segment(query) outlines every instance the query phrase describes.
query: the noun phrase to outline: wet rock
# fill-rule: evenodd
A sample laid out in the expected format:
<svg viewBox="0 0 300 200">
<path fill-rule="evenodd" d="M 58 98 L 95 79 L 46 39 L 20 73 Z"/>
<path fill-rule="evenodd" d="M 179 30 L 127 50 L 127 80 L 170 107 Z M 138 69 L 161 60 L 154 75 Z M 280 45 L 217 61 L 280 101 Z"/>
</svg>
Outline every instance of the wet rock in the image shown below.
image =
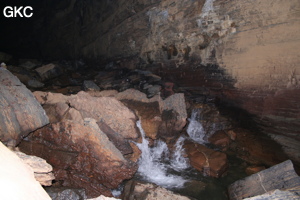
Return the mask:
<svg viewBox="0 0 300 200">
<path fill-rule="evenodd" d="M 130 109 L 134 111 L 141 121 L 142 125 L 143 128 L 146 134 L 146 136 L 152 139 L 157 139 L 157 135 L 159 127 L 162 122 L 161 115 L 158 102 L 147 102 L 149 103 L 131 100 L 122 100 L 123 103 Z"/>
<path fill-rule="evenodd" d="M 45 112 L 41 106 L 36 100 L 31 92 L 13 75 L 9 71 L 5 69 L 0 68 L 0 111 L 1 109 L 0 118 L 0 135 L 1 141 L 7 144 L 9 143 L 13 146 L 17 144 L 20 140 L 29 133 L 45 125 L 49 122 L 48 118 Z"/>
<path fill-rule="evenodd" d="M 188 156 L 191 165 L 196 169 L 203 173 L 204 175 L 209 176 L 216 177 L 220 177 L 226 172 L 228 167 L 227 155 L 221 152 L 215 151 L 206 147 L 203 145 L 189 141 L 185 141 L 184 147 Z"/>
<path fill-rule="evenodd" d="M 53 187 L 49 187 L 45 189 L 47 190 L 46 191 L 51 198 L 53 200 L 79 200 L 86 199 L 87 197 L 84 189 L 78 189 L 62 187 L 57 188 Z"/>
<path fill-rule="evenodd" d="M 93 81 L 89 80 L 85 80 L 83 83 L 83 89 L 86 91 L 99 91 L 100 89 Z"/>
<path fill-rule="evenodd" d="M 42 185 L 47 186 L 51 186 L 54 179 L 54 176 L 52 172 L 52 166 L 47 163 L 44 159 L 34 156 L 26 155 L 26 154 L 21 152 L 15 151 L 14 153 L 26 164 L 31 168 L 34 173 L 34 176 L 37 181 Z"/>
<path fill-rule="evenodd" d="M 122 199 L 125 200 L 137 199 L 152 200 L 158 200 L 162 199 L 167 200 L 191 200 L 188 197 L 176 194 L 166 189 L 151 183 L 145 183 L 137 181 L 132 180 L 128 182 L 127 182 L 124 189 L 122 196 L 123 196 Z"/>
<path fill-rule="evenodd" d="M 183 188 L 179 188 L 177 189 L 180 193 L 185 194 L 191 197 L 196 197 L 194 198 L 201 196 L 201 194 L 207 187 L 207 183 L 202 182 L 197 180 L 190 180 L 185 183 Z"/>
<path fill-rule="evenodd" d="M 124 158 L 121 152 L 111 143 L 106 135 L 97 127 L 95 127 L 96 123 L 92 124 L 88 123 L 84 125 L 68 121 L 50 124 L 32 133 L 33 134 L 29 137 L 30 143 L 22 142 L 20 145 L 20 149 L 25 152 L 44 158 L 53 166 L 55 177 L 57 181 L 63 181 L 63 186 L 68 186 L 86 189 L 87 197 L 95 197 L 103 194 L 107 196 L 111 196 L 110 189 L 116 188 L 123 180 L 132 178 L 137 169 L 136 164 Z"/>
<path fill-rule="evenodd" d="M 281 162 L 288 159 L 284 152 L 279 144 L 266 135 L 262 134 L 257 134 L 254 132 L 239 128 L 231 130 L 236 134 L 236 140 L 231 142 L 227 153 L 233 153 L 240 158 L 254 165 L 261 165 L 272 166 Z"/>
<path fill-rule="evenodd" d="M 225 131 L 221 130 L 217 131 L 212 135 L 208 138 L 208 141 L 212 144 L 218 147 L 223 151 L 226 151 L 229 145 L 231 140 L 230 139 L 228 135 L 227 135 Z"/>
<path fill-rule="evenodd" d="M 38 73 L 42 80 L 47 80 L 60 76 L 63 72 L 61 68 L 58 65 L 52 63 L 45 65 L 44 65 L 34 70 Z"/>
<path fill-rule="evenodd" d="M 126 91 L 118 93 L 115 97 L 123 102 L 132 110 L 136 111 L 136 113 L 140 118 L 142 122 L 143 127 L 147 136 L 153 139 L 160 137 L 166 140 L 170 140 L 177 139 L 178 134 L 183 128 L 186 124 L 187 115 L 184 94 L 180 93 L 177 93 L 163 100 L 158 94 L 148 100 L 147 95 L 137 90 L 131 89 L 126 90 Z"/>
<path fill-rule="evenodd" d="M 0 142 L 0 158 L 1 162 L 0 169 L 0 184 L 1 188 L 0 199 L 13 199 L 36 200 L 49 200 L 51 199 L 45 191 L 41 186 L 39 182 L 35 180 L 33 170 L 19 158 L 16 154 L 11 151 Z"/>
</svg>

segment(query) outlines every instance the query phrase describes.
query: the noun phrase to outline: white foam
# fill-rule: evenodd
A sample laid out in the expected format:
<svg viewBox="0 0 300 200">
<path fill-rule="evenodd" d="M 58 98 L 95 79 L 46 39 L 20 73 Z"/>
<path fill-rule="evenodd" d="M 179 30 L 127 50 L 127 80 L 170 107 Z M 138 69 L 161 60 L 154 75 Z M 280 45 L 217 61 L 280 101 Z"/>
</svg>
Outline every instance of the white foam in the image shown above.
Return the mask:
<svg viewBox="0 0 300 200">
<path fill-rule="evenodd" d="M 138 148 L 142 151 L 141 157 L 138 162 L 139 164 L 138 172 L 146 179 L 149 181 L 161 186 L 170 188 L 175 187 L 182 187 L 187 180 L 185 180 L 179 176 L 167 174 L 167 169 L 171 167 L 163 162 L 164 158 L 168 159 L 169 151 L 166 144 L 162 141 L 158 141 L 151 149 L 149 146 L 149 141 L 145 137 L 145 133 L 141 126 L 141 122 L 138 120 L 137 125 L 142 135 L 142 143 L 137 143 Z"/>
</svg>

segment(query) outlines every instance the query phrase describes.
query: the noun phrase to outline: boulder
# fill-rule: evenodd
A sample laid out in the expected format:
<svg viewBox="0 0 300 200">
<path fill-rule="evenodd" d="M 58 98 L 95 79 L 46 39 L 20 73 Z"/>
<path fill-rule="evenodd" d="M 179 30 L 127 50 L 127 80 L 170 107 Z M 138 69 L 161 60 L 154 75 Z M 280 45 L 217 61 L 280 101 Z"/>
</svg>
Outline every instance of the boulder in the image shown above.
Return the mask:
<svg viewBox="0 0 300 200">
<path fill-rule="evenodd" d="M 118 93 L 115 97 L 125 103 L 130 109 L 135 111 L 142 121 L 142 125 L 144 129 L 147 136 L 155 140 L 158 137 L 162 138 L 167 141 L 177 139 L 178 134 L 183 128 L 186 124 L 187 115 L 184 94 L 182 93 L 177 93 L 168 97 L 164 101 L 158 94 L 148 100 L 146 94 L 136 90 L 132 89 L 128 89 L 128 90 Z"/>
<path fill-rule="evenodd" d="M 51 186 L 54 179 L 54 176 L 52 172 L 53 169 L 51 165 L 47 163 L 44 159 L 34 156 L 26 155 L 26 154 L 21 152 L 15 151 L 16 155 L 26 164 L 31 168 L 34 173 L 34 176 L 37 181 L 40 182 L 41 185 L 47 186 Z"/>
<path fill-rule="evenodd" d="M 110 189 L 116 188 L 123 180 L 132 178 L 137 169 L 137 165 L 123 157 L 122 153 L 110 142 L 108 138 L 99 128 L 96 123 L 86 121 L 85 125 L 74 123 L 71 121 L 66 121 L 50 124 L 32 133 L 28 139 L 31 142 L 22 142 L 20 145 L 20 149 L 25 152 L 31 154 L 36 155 L 45 159 L 53 166 L 55 177 L 57 181 L 63 181 L 63 186 L 67 186 L 85 189 L 88 197 L 95 197 L 103 194 L 107 196 L 111 196 Z"/>
<path fill-rule="evenodd" d="M 80 200 L 87 199 L 84 189 L 79 189 L 63 187 L 48 187 L 45 189 L 48 194 L 51 198 L 53 200 Z"/>
<path fill-rule="evenodd" d="M 232 184 L 228 187 L 228 192 L 231 200 L 238 200 L 265 194 L 265 193 L 269 193 L 269 194 L 265 195 L 271 197 L 270 192 L 275 190 L 292 191 L 298 192 L 298 197 L 295 199 L 299 199 L 300 183 L 300 178 L 297 174 L 294 169 L 293 164 L 290 160 L 288 160 L 259 172 L 243 179 L 237 181 Z M 280 198 L 280 195 L 274 195 L 275 199 L 293 199 L 295 198 L 287 198 L 291 194 L 287 193 Z M 253 198 L 256 199 L 262 199 L 261 197 L 259 198 Z M 268 197 L 263 199 L 269 199 Z"/>
<path fill-rule="evenodd" d="M 212 135 L 208 138 L 208 141 L 215 146 L 216 146 L 223 151 L 226 151 L 229 145 L 231 140 L 230 141 L 230 137 L 226 134 L 226 132 L 222 130 L 218 130 L 220 131 L 217 131 Z"/>
<path fill-rule="evenodd" d="M 259 165 L 272 166 L 277 164 L 283 161 L 288 159 L 287 155 L 283 152 L 281 145 L 280 145 L 267 135 L 262 134 L 258 134 L 245 129 L 239 128 L 231 130 L 236 136 L 235 140 L 231 142 L 228 149 L 228 153 L 232 153 L 251 164 L 255 165 Z"/>
<path fill-rule="evenodd" d="M 52 200 L 41 186 L 39 182 L 35 180 L 33 170 L 19 158 L 16 154 L 11 151 L 0 142 L 0 162 L 1 160 L 0 169 L 0 186 L 1 190 L 0 195 L 0 199 L 12 199 L 16 200 L 20 199 L 25 200 Z"/>
<path fill-rule="evenodd" d="M 277 189 L 276 190 L 266 193 L 262 195 L 260 195 L 253 197 L 243 199 L 246 200 L 281 200 L 285 199 L 294 200 L 300 199 L 299 192 L 297 191 L 292 190 L 290 191 L 284 191 Z"/>
<path fill-rule="evenodd" d="M 43 81 L 51 79 L 59 76 L 62 75 L 63 71 L 62 70 L 58 65 L 51 63 L 50 64 L 44 65 L 35 69 L 35 70 L 39 75 Z"/>
<path fill-rule="evenodd" d="M 86 91 L 99 91 L 100 89 L 93 81 L 89 80 L 84 80 L 83 85 L 83 89 Z"/>
<path fill-rule="evenodd" d="M 151 183 L 145 183 L 131 180 L 126 183 L 123 193 L 122 198 L 124 200 L 138 199 L 149 200 L 191 200 L 188 197 L 176 194 L 166 189 Z"/>
<path fill-rule="evenodd" d="M 91 97 L 88 93 L 84 92 L 80 92 L 76 95 L 72 95 L 68 100 L 70 106 L 79 111 L 83 118 L 93 118 L 97 120 L 97 122 L 102 121 L 106 123 L 110 128 L 121 135 L 126 139 L 135 139 L 139 137 L 139 134 L 135 123 L 137 119 L 136 118 L 135 114 L 131 111 L 119 101 L 115 98 L 111 97 Z"/>
<path fill-rule="evenodd" d="M 191 165 L 196 169 L 204 174 L 205 176 L 220 177 L 226 172 L 228 167 L 227 155 L 221 152 L 215 151 L 206 147 L 203 145 L 189 141 L 186 140 L 184 146 L 185 149 Z"/>
<path fill-rule="evenodd" d="M 0 68 L 0 111 L 0 137 L 1 141 L 7 144 L 14 146 L 24 137 L 29 133 L 49 123 L 48 118 L 44 110 L 39 103 L 34 97 L 32 93 L 13 75 L 7 70 L 3 68 Z"/>
<path fill-rule="evenodd" d="M 125 155 L 133 153 L 132 149 L 127 139 L 135 140 L 139 135 L 138 131 L 135 127 L 135 114 L 132 112 L 119 101 L 112 97 L 93 97 L 85 92 L 81 92 L 77 95 L 67 96 L 61 94 L 41 92 L 34 92 L 37 99 L 42 103 L 51 123 L 54 123 L 62 121 L 70 120 L 77 123 L 84 124 L 84 118 L 90 118 L 96 121 L 101 130 L 105 133 L 117 148 Z M 99 94 L 94 92 L 91 94 Z"/>
<path fill-rule="evenodd" d="M 169 140 L 173 140 L 178 138 L 180 132 L 186 124 L 187 116 L 185 100 L 184 94 L 182 93 L 177 93 L 170 96 L 164 100 L 159 101 L 161 111 L 162 113 L 162 122 L 159 128 L 158 134 L 159 136 L 167 141 Z"/>
</svg>

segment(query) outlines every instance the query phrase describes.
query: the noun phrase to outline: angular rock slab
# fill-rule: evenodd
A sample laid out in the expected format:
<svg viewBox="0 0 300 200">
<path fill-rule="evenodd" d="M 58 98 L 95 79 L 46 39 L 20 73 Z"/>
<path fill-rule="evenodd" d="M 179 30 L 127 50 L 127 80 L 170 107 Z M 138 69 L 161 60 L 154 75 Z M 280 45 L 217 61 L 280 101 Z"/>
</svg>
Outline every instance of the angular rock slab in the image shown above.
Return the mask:
<svg viewBox="0 0 300 200">
<path fill-rule="evenodd" d="M 25 136 L 29 133 L 49 123 L 48 117 L 45 112 L 41 106 L 30 91 L 10 72 L 4 68 L 0 68 L 0 129 L 0 137 L 1 141 L 12 146 L 14 146 Z"/>
<path fill-rule="evenodd" d="M 44 159 L 34 156 L 26 155 L 26 154 L 21 152 L 15 151 L 15 154 L 25 163 L 31 168 L 34 173 L 34 176 L 36 180 L 40 182 L 41 185 L 47 186 L 51 186 L 54 179 L 54 176 L 52 172 L 53 169 L 52 166 L 47 163 Z"/>
<path fill-rule="evenodd" d="M 186 150 L 191 165 L 196 169 L 201 172 L 205 175 L 215 177 L 220 177 L 226 172 L 228 167 L 227 155 L 221 152 L 215 151 L 206 147 L 203 145 L 191 142 L 192 141 L 186 141 L 184 145 L 184 147 Z"/>
<path fill-rule="evenodd" d="M 7 199 L 16 200 L 20 199 L 25 200 L 52 200 L 41 186 L 38 181 L 35 180 L 33 170 L 27 165 L 15 154 L 7 148 L 0 142 L 0 186 L 1 190 L 0 195 L 0 199 Z"/>
<path fill-rule="evenodd" d="M 136 164 L 124 158 L 121 152 L 111 143 L 106 135 L 97 127 L 92 127 L 97 125 L 96 123 L 83 125 L 69 121 L 61 122 L 50 124 L 32 133 L 28 139 L 32 142 L 28 145 L 25 141 L 20 144 L 20 148 L 27 153 L 34 154 L 47 160 L 53 167 L 56 180 L 62 180 L 64 186 L 76 187 L 85 189 L 88 197 L 95 197 L 103 194 L 107 196 L 111 196 L 110 189 L 116 188 L 123 180 L 132 178 L 137 169 Z"/>
<path fill-rule="evenodd" d="M 231 200 L 238 200 L 256 196 L 271 192 L 277 189 L 284 190 L 290 190 L 292 191 L 297 190 L 299 195 L 300 189 L 300 178 L 294 170 L 292 162 L 288 160 L 284 162 L 252 175 L 241 180 L 235 182 L 228 187 L 229 196 Z"/>
<path fill-rule="evenodd" d="M 112 97 L 93 97 L 88 94 L 84 92 L 80 92 L 76 95 L 72 95 L 69 99 L 70 106 L 74 108 L 79 111 L 84 118 L 93 118 L 99 121 L 103 121 L 111 128 L 116 132 L 123 136 L 124 138 L 129 139 L 129 138 L 133 139 L 139 137 L 136 127 L 135 123 L 136 121 L 136 117 L 133 112 L 126 107 L 118 100 Z"/>
</svg>

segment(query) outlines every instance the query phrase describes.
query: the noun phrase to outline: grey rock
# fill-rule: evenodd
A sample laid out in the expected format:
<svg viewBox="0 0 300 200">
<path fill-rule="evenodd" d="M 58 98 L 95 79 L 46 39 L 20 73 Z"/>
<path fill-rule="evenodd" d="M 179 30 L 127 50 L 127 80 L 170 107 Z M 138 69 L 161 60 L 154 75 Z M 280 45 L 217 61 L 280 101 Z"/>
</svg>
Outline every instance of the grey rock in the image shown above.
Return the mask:
<svg viewBox="0 0 300 200">
<path fill-rule="evenodd" d="M 300 192 L 299 188 L 298 191 L 284 191 L 276 189 L 277 190 L 271 191 L 273 192 L 266 193 L 262 195 L 257 196 L 249 198 L 244 199 L 247 200 L 271 200 L 269 199 L 276 200 L 281 200 L 285 199 L 292 200 L 299 200 L 300 198 Z"/>
<path fill-rule="evenodd" d="M 83 83 L 83 89 L 86 91 L 99 91 L 100 89 L 93 81 L 89 80 L 85 80 Z"/>
<path fill-rule="evenodd" d="M 46 65 L 44 65 L 34 70 L 38 73 L 42 80 L 48 80 L 54 78 L 55 78 L 61 75 L 63 71 L 62 70 L 59 66 L 52 63 Z"/>
<path fill-rule="evenodd" d="M 52 200 L 82 200 L 87 198 L 84 189 L 77 189 L 67 188 L 61 187 L 63 188 L 59 188 L 49 187 L 51 188 L 46 188 L 46 192 L 48 193 Z"/>
<path fill-rule="evenodd" d="M 21 83 L 17 77 L 16 77 L 6 69 L 0 68 L 0 129 L 0 137 L 1 141 L 7 144 L 14 146 L 25 136 L 29 133 L 49 123 L 48 117 L 45 112 L 41 106 L 30 91 Z"/>
<path fill-rule="evenodd" d="M 28 87 L 35 88 L 40 88 L 44 87 L 44 83 L 41 82 L 37 80 L 33 79 L 29 80 L 27 83 Z"/>
</svg>

